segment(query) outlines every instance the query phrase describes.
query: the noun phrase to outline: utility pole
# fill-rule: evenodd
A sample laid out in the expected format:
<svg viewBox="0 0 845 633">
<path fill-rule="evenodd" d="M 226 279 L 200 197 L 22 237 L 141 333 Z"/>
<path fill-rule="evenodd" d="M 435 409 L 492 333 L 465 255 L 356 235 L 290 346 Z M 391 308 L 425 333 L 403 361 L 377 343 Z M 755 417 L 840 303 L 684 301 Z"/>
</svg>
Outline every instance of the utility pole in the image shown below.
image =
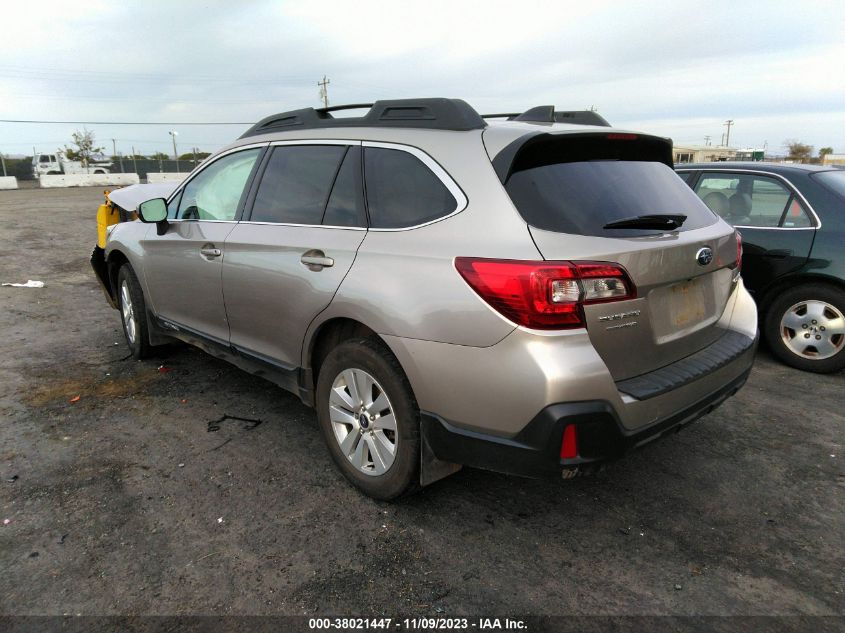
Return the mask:
<svg viewBox="0 0 845 633">
<path fill-rule="evenodd" d="M 114 138 L 112 138 L 113 146 L 113 155 L 111 156 L 117 156 L 116 147 L 116 142 Z"/>
<path fill-rule="evenodd" d="M 197 163 L 196 153 L 197 149 L 198 148 L 194 147 L 192 149 L 193 155 L 193 159 L 194 167 L 196 167 Z"/>
<path fill-rule="evenodd" d="M 133 145 L 132 147 L 132 156 L 135 174 L 136 173 L 137 175 L 138 171 L 137 166 L 136 153 Z"/>
<path fill-rule="evenodd" d="M 730 131 L 731 127 L 734 122 L 733 120 L 727 120 L 724 125 L 727 127 L 726 139 L 725 144 L 728 148 L 730 145 Z"/>
<path fill-rule="evenodd" d="M 180 173 L 178 157 L 177 149 L 176 144 L 176 137 L 178 134 L 178 132 L 172 130 L 168 132 L 172 136 L 174 155 L 174 159 L 176 163 L 176 167 L 177 173 Z"/>
<path fill-rule="evenodd" d="M 320 87 L 319 96 L 323 103 L 323 107 L 327 108 L 329 104 L 327 87 L 330 82 L 330 80 L 324 75 L 323 79 L 316 84 Z"/>
<path fill-rule="evenodd" d="M 7 175 L 4 156 L 1 152 L 0 155 L 0 163 L 2 163 L 3 175 L 5 177 L 7 177 Z"/>
<path fill-rule="evenodd" d="M 705 135 L 704 140 L 705 138 L 705 145 L 708 146 L 710 145 L 710 141 L 711 137 L 710 135 Z"/>
</svg>

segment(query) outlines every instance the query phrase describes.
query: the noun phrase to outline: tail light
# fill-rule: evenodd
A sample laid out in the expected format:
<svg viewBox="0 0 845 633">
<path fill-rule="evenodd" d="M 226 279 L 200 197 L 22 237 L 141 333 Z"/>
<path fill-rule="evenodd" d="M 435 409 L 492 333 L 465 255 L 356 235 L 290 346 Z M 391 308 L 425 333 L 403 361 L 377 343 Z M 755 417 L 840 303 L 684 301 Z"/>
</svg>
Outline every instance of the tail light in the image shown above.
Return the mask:
<svg viewBox="0 0 845 633">
<path fill-rule="evenodd" d="M 742 237 L 739 231 L 735 229 L 736 249 L 736 266 L 737 271 L 741 270 L 742 257 L 743 253 Z"/>
<path fill-rule="evenodd" d="M 586 326 L 583 310 L 583 305 L 631 299 L 636 296 L 636 289 L 624 269 L 617 264 L 598 262 L 539 261 L 504 260 L 460 257 L 455 259 L 456 269 L 475 292 L 495 310 L 517 324 L 528 328 L 548 330 L 581 328 Z"/>
</svg>

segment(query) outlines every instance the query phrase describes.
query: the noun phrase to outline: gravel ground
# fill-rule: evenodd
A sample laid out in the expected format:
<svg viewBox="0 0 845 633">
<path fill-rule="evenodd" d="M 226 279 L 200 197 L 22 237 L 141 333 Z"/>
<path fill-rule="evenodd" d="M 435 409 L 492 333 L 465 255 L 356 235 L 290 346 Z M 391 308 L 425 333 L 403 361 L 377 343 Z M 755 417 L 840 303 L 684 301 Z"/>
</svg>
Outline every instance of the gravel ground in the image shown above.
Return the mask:
<svg viewBox="0 0 845 633">
<path fill-rule="evenodd" d="M 288 393 L 189 347 L 176 344 L 144 363 L 128 360 L 118 313 L 107 306 L 87 261 L 96 238 L 95 212 L 102 195 L 99 189 L 42 190 L 0 191 L 0 282 L 45 281 L 45 289 L 0 287 L 0 614 L 237 614 L 452 615 L 463 614 L 680 615 L 845 614 L 845 475 L 843 374 L 819 377 L 781 366 L 762 350 L 746 388 L 712 414 L 678 434 L 652 444 L 593 477 L 569 481 L 533 481 L 467 469 L 395 504 L 371 501 L 346 484 L 324 449 L 313 412 Z"/>
</svg>

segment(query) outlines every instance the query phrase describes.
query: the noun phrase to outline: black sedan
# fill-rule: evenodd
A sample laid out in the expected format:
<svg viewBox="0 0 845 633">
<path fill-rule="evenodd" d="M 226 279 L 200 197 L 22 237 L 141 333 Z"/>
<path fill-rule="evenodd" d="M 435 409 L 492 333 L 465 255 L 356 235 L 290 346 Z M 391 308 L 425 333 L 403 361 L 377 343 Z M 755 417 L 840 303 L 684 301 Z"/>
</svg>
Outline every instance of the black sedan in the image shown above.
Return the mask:
<svg viewBox="0 0 845 633">
<path fill-rule="evenodd" d="M 742 274 L 746 285 L 757 301 L 761 317 L 761 330 L 772 351 L 786 363 L 800 369 L 823 373 L 841 370 L 845 365 L 845 171 L 828 167 L 792 164 L 722 162 L 676 165 L 676 171 L 712 210 L 740 230 L 743 240 Z"/>
</svg>

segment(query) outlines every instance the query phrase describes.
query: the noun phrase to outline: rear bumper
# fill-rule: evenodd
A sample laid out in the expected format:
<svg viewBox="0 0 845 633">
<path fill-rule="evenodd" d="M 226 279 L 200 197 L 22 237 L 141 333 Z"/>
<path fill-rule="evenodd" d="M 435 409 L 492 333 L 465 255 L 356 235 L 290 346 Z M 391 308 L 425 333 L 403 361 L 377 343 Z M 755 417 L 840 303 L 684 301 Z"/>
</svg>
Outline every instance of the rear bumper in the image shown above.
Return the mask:
<svg viewBox="0 0 845 633">
<path fill-rule="evenodd" d="M 611 405 L 605 401 L 589 401 L 552 404 L 541 410 L 520 433 L 510 439 L 459 428 L 432 413 L 422 411 L 421 428 L 422 440 L 430 452 L 440 460 L 509 474 L 537 477 L 559 474 L 565 470 L 573 471 L 586 465 L 617 459 L 628 452 L 653 440 L 678 430 L 712 411 L 744 385 L 751 370 L 750 366 L 725 385 L 684 409 L 652 424 L 632 431 L 625 428 Z M 565 427 L 572 424 L 577 425 L 578 454 L 575 458 L 563 459 L 559 455 Z"/>
</svg>

